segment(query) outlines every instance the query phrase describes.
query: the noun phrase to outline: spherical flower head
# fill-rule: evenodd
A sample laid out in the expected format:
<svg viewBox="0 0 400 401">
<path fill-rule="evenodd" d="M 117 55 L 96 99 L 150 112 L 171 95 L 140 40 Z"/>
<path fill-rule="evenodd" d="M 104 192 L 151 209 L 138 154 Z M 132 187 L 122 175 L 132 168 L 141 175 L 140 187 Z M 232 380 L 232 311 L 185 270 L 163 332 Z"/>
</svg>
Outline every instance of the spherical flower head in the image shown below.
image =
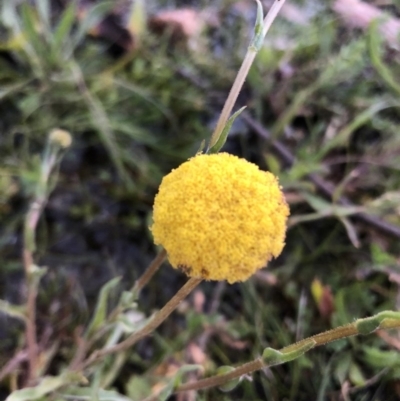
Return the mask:
<svg viewBox="0 0 400 401">
<path fill-rule="evenodd" d="M 58 146 L 62 148 L 68 148 L 71 144 L 72 142 L 72 138 L 69 132 L 61 129 L 56 128 L 58 129 L 53 129 L 50 133 L 49 137 L 50 143 L 51 143 Z"/>
<path fill-rule="evenodd" d="M 164 246 L 172 267 L 183 269 L 189 276 L 214 280 L 226 280 L 231 283 L 248 279 L 254 272 L 265 266 L 272 257 L 277 257 L 283 249 L 289 208 L 275 176 L 268 172 L 261 171 L 256 165 L 238 157 L 225 153 L 208 155 L 204 154 L 195 156 L 164 177 L 154 203 L 152 231 L 155 243 Z"/>
</svg>

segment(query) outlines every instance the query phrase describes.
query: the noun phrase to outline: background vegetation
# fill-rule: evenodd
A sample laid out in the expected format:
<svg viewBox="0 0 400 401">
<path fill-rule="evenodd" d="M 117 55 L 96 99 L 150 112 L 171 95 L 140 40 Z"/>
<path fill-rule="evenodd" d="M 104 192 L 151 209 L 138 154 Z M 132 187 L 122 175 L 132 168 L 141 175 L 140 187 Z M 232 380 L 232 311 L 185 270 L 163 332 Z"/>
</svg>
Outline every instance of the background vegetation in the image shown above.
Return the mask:
<svg viewBox="0 0 400 401">
<path fill-rule="evenodd" d="M 123 277 L 109 302 L 113 304 L 123 290 L 129 290 L 156 253 L 148 229 L 153 199 L 163 175 L 195 153 L 203 139 L 208 139 L 251 37 L 256 7 L 252 1 L 183 1 L 125 2 L 36 2 L 3 0 L 0 13 L 0 299 L 19 306 L 25 303 L 25 284 L 21 254 L 23 221 L 38 178 L 41 156 L 50 130 L 57 127 L 70 131 L 74 142 L 62 159 L 56 183 L 38 227 L 36 263 L 49 268 L 39 287 L 37 322 L 43 374 L 58 375 L 75 354 L 80 332 L 89 323 L 101 287 L 112 278 Z M 279 259 L 245 283 L 234 285 L 206 281 L 153 336 L 141 341 L 115 370 L 103 368 L 97 379 L 119 399 L 141 400 L 185 364 L 202 364 L 207 372 L 221 365 L 235 365 L 259 356 L 264 347 L 280 348 L 302 338 L 386 309 L 399 310 L 400 167 L 399 104 L 400 87 L 395 78 L 400 72 L 398 33 L 400 5 L 396 0 L 367 2 L 373 11 L 387 13 L 383 25 L 365 23 L 357 9 L 367 4 L 351 0 L 343 12 L 343 1 L 289 0 L 272 28 L 256 60 L 237 106 L 248 105 L 247 113 L 235 123 L 224 150 L 244 157 L 279 176 L 292 210 L 286 248 Z M 366 337 L 358 337 L 320 348 L 289 364 L 259 372 L 228 394 L 217 389 L 176 396 L 176 400 L 394 400 L 400 398 L 400 340 L 398 332 L 382 332 Z M 26 380 L 26 357 L 23 326 L 18 318 L 18 310 L 3 302 L 0 317 L 0 375 L 12 360 L 16 365 L 1 378 L 1 399 Z M 186 281 L 185 275 L 165 265 L 141 294 L 138 307 L 129 314 L 133 321 L 161 307 Z M 184 17 L 175 11 L 194 6 Z"/>
</svg>

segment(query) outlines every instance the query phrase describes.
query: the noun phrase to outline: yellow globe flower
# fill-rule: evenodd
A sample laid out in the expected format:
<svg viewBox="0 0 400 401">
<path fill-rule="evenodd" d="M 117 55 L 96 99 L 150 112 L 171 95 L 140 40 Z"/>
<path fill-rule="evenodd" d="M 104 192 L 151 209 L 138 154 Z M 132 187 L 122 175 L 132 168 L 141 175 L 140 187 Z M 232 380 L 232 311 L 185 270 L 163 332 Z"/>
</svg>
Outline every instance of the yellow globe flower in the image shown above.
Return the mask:
<svg viewBox="0 0 400 401">
<path fill-rule="evenodd" d="M 198 155 L 184 163 L 163 178 L 154 203 L 152 231 L 155 243 L 164 246 L 172 267 L 183 269 L 189 276 L 214 280 L 226 280 L 231 283 L 248 279 L 254 272 L 265 266 L 270 259 L 279 255 L 283 248 L 289 210 L 276 178 L 273 174 L 259 170 L 257 166 L 245 160 L 226 153 L 209 155 Z"/>
<path fill-rule="evenodd" d="M 72 141 L 72 138 L 69 132 L 61 129 L 56 128 L 58 129 L 54 129 L 51 131 L 49 136 L 50 142 L 61 147 L 62 148 L 67 148 L 71 145 Z"/>
</svg>

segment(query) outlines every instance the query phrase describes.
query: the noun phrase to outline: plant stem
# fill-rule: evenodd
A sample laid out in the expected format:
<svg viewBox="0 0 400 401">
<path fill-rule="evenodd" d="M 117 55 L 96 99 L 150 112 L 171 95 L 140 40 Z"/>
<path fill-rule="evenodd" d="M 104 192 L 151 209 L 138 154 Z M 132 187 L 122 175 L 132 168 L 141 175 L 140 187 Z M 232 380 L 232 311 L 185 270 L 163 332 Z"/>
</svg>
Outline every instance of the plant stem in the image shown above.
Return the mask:
<svg viewBox="0 0 400 401">
<path fill-rule="evenodd" d="M 27 270 L 27 266 L 31 266 L 32 255 L 29 251 L 25 250 L 23 252 L 23 257 L 28 284 L 27 293 L 27 308 L 26 331 L 26 338 L 28 350 L 29 363 L 29 367 L 28 384 L 33 384 L 36 376 L 35 372 L 37 371 L 37 354 L 38 350 L 36 330 L 36 303 L 37 291 L 36 286 L 31 284 L 31 280 L 28 275 L 32 274 Z"/>
<path fill-rule="evenodd" d="M 209 148 L 216 144 L 217 141 L 224 128 L 226 123 L 230 116 L 234 105 L 246 78 L 249 70 L 257 53 L 254 48 L 249 47 L 245 57 L 239 70 L 233 85 L 226 100 L 218 121 L 215 129 L 211 137 L 210 142 Z"/>
<path fill-rule="evenodd" d="M 258 50 L 254 45 L 250 45 L 230 91 L 226 100 L 215 129 L 210 139 L 209 148 L 216 144 L 232 112 L 233 107 L 235 103 L 246 78 L 256 55 Z M 284 3 L 286 0 L 275 0 L 263 22 L 263 35 L 265 36 Z"/>
<path fill-rule="evenodd" d="M 232 380 L 242 376 L 256 371 L 266 367 L 266 366 L 260 357 L 250 362 L 244 364 L 236 368 L 232 371 L 228 373 L 221 375 L 217 375 L 201 380 L 191 383 L 187 383 L 180 386 L 174 392 L 180 392 L 192 390 L 200 390 L 222 385 Z"/>
<path fill-rule="evenodd" d="M 283 357 L 289 353 L 293 352 L 300 349 L 312 341 L 316 343 L 309 349 L 359 334 L 363 334 L 360 330 L 360 325 L 368 320 L 372 320 L 376 317 L 360 319 L 352 323 L 342 326 L 333 329 L 307 338 L 279 350 Z M 221 375 L 217 375 L 190 383 L 184 384 L 176 388 L 175 392 L 180 392 L 192 390 L 200 390 L 223 385 L 232 380 L 266 367 L 273 366 L 265 362 L 262 357 L 244 364 L 236 368 L 231 372 Z M 372 333 L 378 329 L 385 329 L 400 328 L 400 318 L 386 318 L 380 321 L 373 320 L 378 322 L 376 328 L 371 331 Z M 379 314 L 375 316 L 378 318 Z"/>
<path fill-rule="evenodd" d="M 23 261 L 27 286 L 27 308 L 26 331 L 26 338 L 28 350 L 29 364 L 28 385 L 33 384 L 36 378 L 38 361 L 38 350 L 36 328 L 36 304 L 38 281 L 37 273 L 35 273 L 35 267 L 33 253 L 36 248 L 35 234 L 37 225 L 47 200 L 47 186 L 50 174 L 56 161 L 55 154 L 51 152 L 49 153 L 47 148 L 45 154 L 42 164 L 41 173 L 37 185 L 35 197 L 31 203 L 25 219 L 24 230 L 24 238 Z"/>
<path fill-rule="evenodd" d="M 138 293 L 144 288 L 158 270 L 161 265 L 165 259 L 167 254 L 164 248 L 159 253 L 147 268 L 143 274 L 139 278 L 136 282 L 134 286 L 134 290 Z"/>
<path fill-rule="evenodd" d="M 201 278 L 190 278 L 182 288 L 169 300 L 167 304 L 152 317 L 151 317 L 146 325 L 123 341 L 115 346 L 94 352 L 83 364 L 82 370 L 105 356 L 126 350 L 140 340 L 153 332 L 177 307 L 181 302 L 202 280 Z"/>
</svg>

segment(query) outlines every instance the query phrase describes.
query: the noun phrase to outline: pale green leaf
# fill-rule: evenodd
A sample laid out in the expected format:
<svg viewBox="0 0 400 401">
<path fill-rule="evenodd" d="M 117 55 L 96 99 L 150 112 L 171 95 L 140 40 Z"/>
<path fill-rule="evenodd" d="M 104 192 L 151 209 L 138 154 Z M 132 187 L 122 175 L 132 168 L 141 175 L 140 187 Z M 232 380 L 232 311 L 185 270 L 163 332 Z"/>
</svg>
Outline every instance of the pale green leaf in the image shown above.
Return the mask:
<svg viewBox="0 0 400 401">
<path fill-rule="evenodd" d="M 116 277 L 107 282 L 101 289 L 98 299 L 95 311 L 91 323 L 90 323 L 86 333 L 87 339 L 106 321 L 108 302 L 109 296 L 111 292 L 118 284 L 122 277 Z"/>
<path fill-rule="evenodd" d="M 38 400 L 47 395 L 59 389 L 63 386 L 70 384 L 77 383 L 86 383 L 87 381 L 84 376 L 78 373 L 74 372 L 67 372 L 67 373 L 57 377 L 53 376 L 47 376 L 43 378 L 37 386 L 23 389 L 15 391 L 7 397 L 6 401 L 33 401 Z"/>
<path fill-rule="evenodd" d="M 246 105 L 238 110 L 229 118 L 224 127 L 224 128 L 221 133 L 214 145 L 213 145 L 208 149 L 207 153 L 214 154 L 214 153 L 218 153 L 221 148 L 222 148 L 226 141 L 230 130 L 235 120 L 243 111 L 246 107 Z"/>
<path fill-rule="evenodd" d="M 26 319 L 26 309 L 24 306 L 20 306 L 11 304 L 6 301 L 2 300 L 0 300 L 0 311 L 4 313 L 9 316 L 25 321 Z"/>
</svg>

